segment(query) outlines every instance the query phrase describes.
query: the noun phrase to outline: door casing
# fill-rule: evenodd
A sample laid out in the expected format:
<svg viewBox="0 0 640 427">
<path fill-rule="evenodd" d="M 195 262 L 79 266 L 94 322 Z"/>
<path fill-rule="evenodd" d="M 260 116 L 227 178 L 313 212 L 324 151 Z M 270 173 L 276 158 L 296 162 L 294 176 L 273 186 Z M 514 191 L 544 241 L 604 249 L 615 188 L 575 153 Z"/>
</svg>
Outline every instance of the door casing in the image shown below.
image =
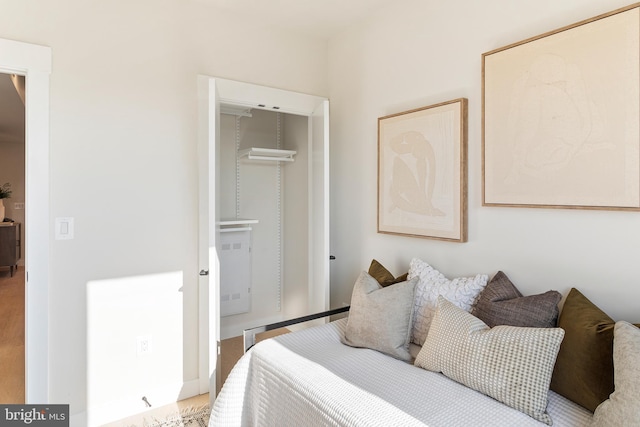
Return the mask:
<svg viewBox="0 0 640 427">
<path fill-rule="evenodd" d="M 306 116 L 308 120 L 310 147 L 310 181 L 309 212 L 313 213 L 310 219 L 309 239 L 311 243 L 309 253 L 309 309 L 313 312 L 329 310 L 329 102 L 326 98 L 230 80 L 207 76 L 198 76 L 199 127 L 198 131 L 199 181 L 199 340 L 199 361 L 200 393 L 210 392 L 210 401 L 215 400 L 220 384 L 218 378 L 220 358 L 219 267 L 218 257 L 220 209 L 215 197 L 219 192 L 220 104 L 252 108 Z"/>
</svg>

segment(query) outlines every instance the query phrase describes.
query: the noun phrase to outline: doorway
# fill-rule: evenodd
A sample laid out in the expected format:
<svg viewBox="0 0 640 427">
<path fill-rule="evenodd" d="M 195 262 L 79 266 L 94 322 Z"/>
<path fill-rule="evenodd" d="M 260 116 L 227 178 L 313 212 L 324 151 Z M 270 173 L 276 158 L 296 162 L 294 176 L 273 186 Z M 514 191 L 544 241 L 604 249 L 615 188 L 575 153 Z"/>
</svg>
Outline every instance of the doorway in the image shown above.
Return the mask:
<svg viewBox="0 0 640 427">
<path fill-rule="evenodd" d="M 22 244 L 26 227 L 24 211 L 25 189 L 26 180 L 25 169 L 25 77 L 20 75 L 0 73 L 0 324 L 4 325 L 0 331 L 0 402 L 21 404 L 25 401 L 25 277 Z"/>
<path fill-rule="evenodd" d="M 307 314 L 327 310 L 329 306 L 329 121 L 328 100 L 320 97 L 256 85 L 199 75 L 198 81 L 199 105 L 199 242 L 200 280 L 199 284 L 200 332 L 200 393 L 209 392 L 211 401 L 215 400 L 220 369 L 221 288 L 222 218 L 223 185 L 221 177 L 221 108 L 229 108 L 259 110 L 302 116 L 305 123 L 305 149 L 308 155 L 305 161 L 307 189 L 305 198 L 300 202 L 305 204 L 307 215 L 304 233 L 305 251 L 304 260 L 308 266 L 304 274 L 306 293 L 303 304 Z M 266 154 L 262 151 L 254 155 L 260 157 Z M 242 147 L 244 156 L 246 147 Z"/>
<path fill-rule="evenodd" d="M 49 312 L 48 307 L 50 243 L 49 206 L 49 76 L 51 72 L 51 48 L 4 39 L 0 39 L 0 72 L 25 76 L 25 166 L 26 170 L 25 203 L 25 223 L 30 224 L 25 236 L 23 251 L 26 272 L 25 307 L 25 403 L 49 403 Z"/>
</svg>

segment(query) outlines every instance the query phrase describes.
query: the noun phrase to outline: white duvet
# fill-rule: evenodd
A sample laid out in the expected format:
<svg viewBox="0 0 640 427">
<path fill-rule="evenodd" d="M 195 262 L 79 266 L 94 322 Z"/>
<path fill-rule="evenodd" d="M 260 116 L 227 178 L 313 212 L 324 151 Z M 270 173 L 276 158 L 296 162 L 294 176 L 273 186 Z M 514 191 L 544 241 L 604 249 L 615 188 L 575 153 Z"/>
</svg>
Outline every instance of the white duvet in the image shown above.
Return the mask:
<svg viewBox="0 0 640 427">
<path fill-rule="evenodd" d="M 532 418 L 491 398 L 455 382 L 437 373 L 430 372 L 371 350 L 353 348 L 340 343 L 347 320 L 340 321 L 281 336 L 261 342 L 243 356 L 233 369 L 213 406 L 209 426 L 279 426 L 305 427 L 322 426 L 427 426 L 433 427 L 480 426 L 546 426 Z M 591 419 L 591 413 L 550 390 L 548 411 L 556 427 L 587 426 Z"/>
</svg>

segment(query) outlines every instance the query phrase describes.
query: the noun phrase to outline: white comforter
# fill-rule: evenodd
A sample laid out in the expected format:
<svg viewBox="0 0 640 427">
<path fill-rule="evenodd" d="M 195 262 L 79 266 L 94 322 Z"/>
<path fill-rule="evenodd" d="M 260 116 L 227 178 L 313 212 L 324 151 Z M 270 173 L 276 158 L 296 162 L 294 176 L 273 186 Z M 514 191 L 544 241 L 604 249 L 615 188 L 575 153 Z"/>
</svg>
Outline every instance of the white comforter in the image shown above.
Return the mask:
<svg viewBox="0 0 640 427">
<path fill-rule="evenodd" d="M 446 378 L 441 374 L 430 372 L 372 350 L 352 348 L 341 343 L 340 336 L 344 334 L 346 319 L 282 336 L 261 342 L 241 358 L 230 374 L 212 409 L 209 426 L 290 426 L 294 427 L 331 426 L 444 426 L 448 427 L 463 426 L 545 426 L 540 422 L 493 399 Z M 548 411 L 554 422 L 554 427 L 585 426 L 589 424 L 591 413 L 550 390 Z"/>
</svg>

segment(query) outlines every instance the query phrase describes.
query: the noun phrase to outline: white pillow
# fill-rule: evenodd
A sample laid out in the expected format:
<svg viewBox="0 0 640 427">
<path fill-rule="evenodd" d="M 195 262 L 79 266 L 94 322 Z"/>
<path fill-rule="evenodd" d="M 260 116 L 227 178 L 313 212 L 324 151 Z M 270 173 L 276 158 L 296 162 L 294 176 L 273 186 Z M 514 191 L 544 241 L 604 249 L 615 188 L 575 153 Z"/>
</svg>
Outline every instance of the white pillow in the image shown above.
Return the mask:
<svg viewBox="0 0 640 427">
<path fill-rule="evenodd" d="M 439 297 L 438 306 L 427 338 L 415 361 L 415 365 L 431 371 L 441 372 L 446 376 L 473 389 L 485 394 L 546 424 L 552 425 L 551 417 L 546 413 L 549 386 L 557 354 L 565 331 L 560 328 L 544 328 L 501 326 L 490 328 L 479 319 L 454 305 L 442 297 Z"/>
<path fill-rule="evenodd" d="M 640 425 L 640 328 L 622 320 L 615 324 L 614 330 L 613 351 L 614 377 L 615 391 L 611 394 L 610 398 L 601 403 L 595 410 L 592 423 L 592 427 L 613 427 L 636 426 Z"/>
<path fill-rule="evenodd" d="M 458 307 L 469 312 L 475 303 L 479 295 L 486 286 L 488 281 L 488 276 L 484 274 L 479 274 L 473 277 L 456 278 L 449 280 L 441 273 L 422 260 L 415 258 L 411 260 L 408 279 L 418 277 L 419 281 L 415 293 L 411 341 L 421 346 L 426 338 L 437 304 L 437 297 L 441 295 Z"/>
</svg>

